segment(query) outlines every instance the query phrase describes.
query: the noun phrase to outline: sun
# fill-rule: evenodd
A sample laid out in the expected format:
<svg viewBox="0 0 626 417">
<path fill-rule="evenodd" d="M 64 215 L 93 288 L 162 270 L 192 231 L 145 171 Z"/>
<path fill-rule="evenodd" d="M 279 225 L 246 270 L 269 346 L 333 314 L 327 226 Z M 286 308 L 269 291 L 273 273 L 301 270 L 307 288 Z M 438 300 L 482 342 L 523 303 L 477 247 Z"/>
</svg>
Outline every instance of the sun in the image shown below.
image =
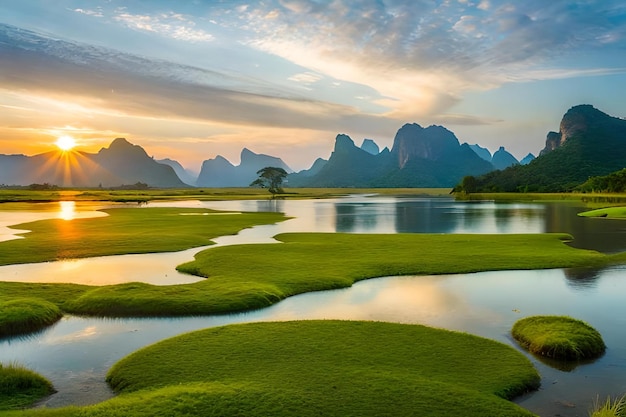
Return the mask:
<svg viewBox="0 0 626 417">
<path fill-rule="evenodd" d="M 74 138 L 70 136 L 64 135 L 65 136 L 60 136 L 55 143 L 57 147 L 61 149 L 63 151 L 68 151 L 75 147 L 76 146 L 76 142 Z"/>
</svg>

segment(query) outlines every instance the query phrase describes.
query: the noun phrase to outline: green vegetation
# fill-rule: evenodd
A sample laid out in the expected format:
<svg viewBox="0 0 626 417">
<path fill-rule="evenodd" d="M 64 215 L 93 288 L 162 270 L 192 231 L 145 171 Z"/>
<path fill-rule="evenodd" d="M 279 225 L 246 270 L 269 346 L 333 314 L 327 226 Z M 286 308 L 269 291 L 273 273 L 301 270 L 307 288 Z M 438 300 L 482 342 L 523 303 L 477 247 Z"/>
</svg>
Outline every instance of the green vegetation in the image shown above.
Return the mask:
<svg viewBox="0 0 626 417">
<path fill-rule="evenodd" d="M 618 193 L 622 193 L 626 191 L 626 168 L 609 174 L 605 176 L 596 176 L 589 179 L 578 187 L 578 190 L 584 192 L 599 192 Z"/>
<path fill-rule="evenodd" d="M 38 400 L 54 392 L 52 385 L 49 381 L 34 372 L 16 364 L 12 364 L 6 365 L 0 364 L 0 410 L 5 411 L 5 410 L 20 409 L 30 406 Z"/>
<path fill-rule="evenodd" d="M 601 266 L 624 261 L 625 254 L 607 255 L 592 251 L 576 249 L 562 243 L 569 235 L 557 234 L 505 235 L 445 235 L 411 234 L 382 235 L 303 233 L 276 236 L 284 244 L 245 245 L 218 247 L 199 252 L 194 261 L 178 266 L 180 271 L 209 278 L 192 284 L 165 286 L 156 286 L 140 283 L 133 283 L 96 287 L 68 284 L 44 284 L 0 282 L 0 301 L 28 297 L 42 298 L 56 304 L 67 313 L 103 316 L 172 316 L 216 314 L 247 310 L 265 307 L 289 296 L 305 292 L 346 287 L 359 280 L 376 277 L 398 275 L 424 275 L 450 273 L 463 273 L 493 270 L 528 269 Z M 231 219 L 238 216 L 214 216 Z M 179 216 L 208 218 L 212 216 Z"/>
<path fill-rule="evenodd" d="M 374 322 L 326 321 L 301 321 L 295 322 L 232 325 L 190 333 L 166 340 L 138 351 L 114 365 L 106 379 L 121 395 L 93 406 L 27 410 L 4 414 L 8 416 L 62 417 L 131 416 L 293 416 L 340 416 L 363 415 L 426 416 L 456 415 L 484 417 L 533 416 L 530 412 L 506 400 L 539 387 L 539 376 L 528 359 L 514 349 L 497 342 L 470 335 L 420 326 Z"/>
<path fill-rule="evenodd" d="M 56 322 L 62 317 L 62 313 L 57 305 L 50 302 L 39 299 L 29 298 L 23 298 L 4 302 L 0 302 L 0 338 L 5 336 L 29 333 L 46 327 Z"/>
<path fill-rule="evenodd" d="M 593 328 L 584 322 L 569 317 L 559 316 L 532 316 L 517 321 L 512 328 L 512 336 L 524 347 L 533 353 L 557 359 L 574 360 L 594 358 L 604 353 L 606 347 L 600 334 Z"/>
<path fill-rule="evenodd" d="M 583 217 L 594 217 L 613 218 L 617 218 L 621 219 L 626 218 L 626 207 L 610 207 L 606 208 L 598 209 L 577 214 Z"/>
<path fill-rule="evenodd" d="M 85 201 L 142 202 L 164 200 L 202 200 L 206 201 L 223 200 L 236 200 L 267 199 L 273 197 L 262 189 L 251 187 L 245 188 L 205 188 L 171 189 L 123 190 L 84 189 L 32 190 L 25 188 L 0 188 L 0 203 L 13 202 Z M 331 198 L 353 194 L 365 194 L 439 196 L 448 196 L 451 188 L 369 188 L 365 189 L 353 188 L 285 188 L 281 198 L 295 199 L 310 198 Z"/>
<path fill-rule="evenodd" d="M 250 186 L 257 186 L 261 188 L 267 188 L 269 192 L 273 195 L 278 194 L 283 194 L 284 192 L 282 185 L 284 180 L 288 175 L 286 171 L 282 168 L 278 167 L 266 167 L 256 172 L 259 176 L 256 180 L 251 183 Z"/>
<path fill-rule="evenodd" d="M 623 396 L 612 401 L 610 397 L 602 404 L 596 401 L 594 408 L 590 413 L 590 417 L 626 417 L 626 396 Z"/>
<path fill-rule="evenodd" d="M 493 171 L 473 179 L 465 179 L 455 187 L 455 191 L 478 192 L 566 192 L 576 190 L 591 177 L 604 176 L 624 168 L 624 159 L 626 155 L 626 143 L 623 139 L 626 128 L 626 121 L 606 115 L 588 104 L 571 108 L 563 117 L 560 127 L 566 138 L 553 132 L 549 133 L 547 138 L 556 148 L 541 155 L 526 165 L 517 165 L 501 170 Z M 463 186 L 470 186 L 467 191 Z"/>
<path fill-rule="evenodd" d="M 374 322 L 326 321 L 293 322 L 234 325 L 195 332 L 172 338 L 140 350 L 120 361 L 110 370 L 107 380 L 117 392 L 137 394 L 119 397 L 137 401 L 157 387 L 171 406 L 161 404 L 161 409 L 196 415 L 245 415 L 249 416 L 312 415 L 340 416 L 353 415 L 411 415 L 518 416 L 531 414 L 506 400 L 539 387 L 539 376 L 527 359 L 513 349 L 502 344 L 475 336 L 420 326 Z M 187 390 L 194 401 L 188 402 L 174 399 Z"/>
<path fill-rule="evenodd" d="M 376 277 L 396 275 L 419 275 L 475 272 L 489 270 L 550 268 L 600 265 L 620 257 L 571 248 L 561 242 L 567 235 L 435 235 L 419 234 L 373 235 L 305 233 L 277 235 L 282 244 L 246 245 L 218 247 L 200 252 L 194 261 L 178 266 L 179 271 L 209 278 L 192 284 L 163 287 L 135 283 L 98 287 L 87 291 L 79 297 L 66 302 L 63 307 L 66 311 L 79 314 L 115 316 L 218 314 L 266 307 L 289 296 L 306 292 L 347 287 L 359 280 Z"/>
<path fill-rule="evenodd" d="M 22 238 L 0 242 L 0 265 L 49 261 L 63 259 L 134 253 L 144 253 L 177 251 L 212 244 L 211 238 L 238 233 L 239 230 L 259 224 L 269 224 L 284 220 L 284 215 L 277 213 L 228 213 L 204 209 L 174 208 L 117 208 L 105 210 L 109 215 L 105 217 L 72 220 L 54 219 L 33 222 L 12 226 L 18 229 L 32 230 Z"/>
</svg>

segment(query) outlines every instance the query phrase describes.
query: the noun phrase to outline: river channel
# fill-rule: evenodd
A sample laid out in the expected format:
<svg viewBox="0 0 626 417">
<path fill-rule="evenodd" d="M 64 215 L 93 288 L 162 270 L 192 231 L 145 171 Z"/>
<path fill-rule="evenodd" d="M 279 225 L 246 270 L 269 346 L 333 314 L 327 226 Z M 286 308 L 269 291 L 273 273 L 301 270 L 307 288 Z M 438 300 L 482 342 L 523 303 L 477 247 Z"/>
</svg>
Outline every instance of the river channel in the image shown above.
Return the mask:
<svg viewBox="0 0 626 417">
<path fill-rule="evenodd" d="M 508 333 L 514 322 L 522 317 L 539 314 L 569 315 L 586 321 L 600 331 L 608 347 L 605 355 L 595 361 L 566 368 L 528 355 L 542 376 L 542 386 L 539 391 L 517 399 L 517 403 L 541 416 L 587 416 L 595 400 L 626 393 L 626 277 L 626 266 L 600 270 L 555 270 L 490 272 L 473 274 L 411 277 L 386 277 L 358 282 L 351 288 L 297 295 L 266 309 L 246 313 L 203 317 L 142 319 L 109 319 L 68 316 L 44 331 L 25 337 L 0 340 L 0 363 L 18 362 L 50 378 L 58 392 L 42 402 L 39 406 L 56 407 L 70 404 L 83 405 L 102 401 L 113 396 L 103 378 L 113 363 L 141 347 L 187 331 L 234 323 L 304 319 L 342 319 L 375 320 L 422 324 L 467 332 L 494 339 L 519 349 Z M 324 200 L 296 200 L 150 203 L 137 208 L 168 205 L 238 211 L 279 211 L 295 218 L 278 224 L 249 228 L 236 235 L 215 239 L 218 245 L 246 243 L 272 243 L 275 234 L 288 232 L 411 233 L 530 233 L 567 232 L 574 237 L 573 246 L 611 253 L 626 250 L 626 222 L 606 219 L 589 219 L 575 216 L 583 207 L 561 203 L 522 203 L 458 202 L 448 198 L 405 198 L 366 196 Z M 29 282 L 77 282 L 98 285 L 130 281 L 141 281 L 159 285 L 169 285 L 198 279 L 175 272 L 175 265 L 192 259 L 199 248 L 176 253 L 116 256 L 39 264 L 0 266 L 0 280 Z M 0 213 L 0 240 L 11 239 L 13 231 L 2 227 L 41 218 L 61 217 L 69 220 L 94 215 L 96 209 L 107 207 L 99 204 L 64 202 L 32 207 L 22 206 L 13 211 L 5 207 Z"/>
</svg>

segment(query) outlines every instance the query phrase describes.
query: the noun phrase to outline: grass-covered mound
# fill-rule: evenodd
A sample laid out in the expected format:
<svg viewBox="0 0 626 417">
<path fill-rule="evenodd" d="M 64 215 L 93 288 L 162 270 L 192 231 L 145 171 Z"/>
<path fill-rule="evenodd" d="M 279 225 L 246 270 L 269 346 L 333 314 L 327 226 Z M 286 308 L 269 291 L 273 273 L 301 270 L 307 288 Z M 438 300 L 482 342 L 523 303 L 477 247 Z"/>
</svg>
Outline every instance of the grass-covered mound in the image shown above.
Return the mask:
<svg viewBox="0 0 626 417">
<path fill-rule="evenodd" d="M 23 298 L 4 302 L 0 302 L 0 337 L 29 333 L 46 327 L 54 323 L 61 318 L 63 314 L 57 305 L 44 300 L 32 298 Z"/>
<path fill-rule="evenodd" d="M 0 411 L 25 408 L 31 405 L 40 399 L 54 392 L 52 385 L 48 380 L 32 371 L 25 368 L 19 365 L 13 364 L 6 365 L 0 364 Z"/>
<path fill-rule="evenodd" d="M 255 225 L 270 224 L 285 220 L 285 215 L 278 213 L 229 213 L 205 209 L 177 208 L 117 208 L 105 210 L 109 215 L 105 217 L 69 220 L 57 219 L 43 220 L 11 226 L 17 229 L 30 230 L 23 238 L 0 242 L 0 265 L 51 261 L 62 259 L 137 253 L 171 252 L 212 244 L 211 239 L 220 236 L 235 234 L 241 230 Z"/>
<path fill-rule="evenodd" d="M 533 353 L 551 358 L 568 360 L 589 359 L 597 357 L 603 354 L 606 348 L 605 344 L 599 332 L 585 322 L 564 316 L 532 316 L 517 321 L 512 328 L 512 336 L 524 347 Z"/>
<path fill-rule="evenodd" d="M 135 283 L 100 287 L 88 290 L 83 295 L 64 304 L 64 308 L 71 313 L 114 316 L 217 314 L 265 307 L 289 296 L 306 292 L 347 287 L 362 279 L 395 275 L 461 273 L 490 270 L 548 268 L 584 266 L 605 262 L 611 257 L 592 251 L 575 249 L 563 244 L 564 235 L 447 235 L 405 234 L 383 235 L 303 233 L 276 236 L 283 244 L 241 245 L 212 248 L 196 255 L 196 260 L 177 267 L 182 272 L 208 277 L 205 281 L 184 285 L 161 287 Z"/>
<path fill-rule="evenodd" d="M 405 234 L 383 235 L 310 233 L 312 234 L 284 234 L 277 237 L 284 244 L 244 245 L 212 248 L 197 254 L 195 261 L 180 266 L 179 270 L 209 278 L 192 284 L 163 286 L 135 283 L 96 287 L 67 284 L 35 284 L 0 282 L 0 301 L 24 297 L 42 298 L 58 304 L 64 312 L 100 316 L 172 316 L 218 314 L 266 307 L 289 296 L 305 292 L 346 287 L 359 280 L 390 275 L 421 275 L 499 270 L 599 266 L 624 260 L 624 254 L 606 255 L 597 252 L 572 248 L 562 242 L 569 236 L 560 234 L 504 235 L 449 235 Z M 220 216 L 226 221 L 234 216 Z M 209 216 L 178 216 L 183 217 L 213 217 Z"/>
<path fill-rule="evenodd" d="M 584 212 L 578 214 L 578 216 L 587 217 L 596 217 L 611 218 L 622 219 L 626 218 L 626 207 L 611 207 L 592 210 Z"/>
<path fill-rule="evenodd" d="M 517 351 L 500 343 L 470 335 L 420 326 L 374 322 L 326 321 L 300 321 L 294 322 L 234 325 L 193 332 L 166 340 L 135 352 L 114 365 L 106 379 L 114 389 L 124 395 L 95 407 L 104 415 L 104 410 L 118 416 L 122 409 L 136 411 L 148 406 L 150 410 L 135 415 L 176 415 L 317 416 L 408 415 L 433 416 L 452 415 L 475 416 L 519 416 L 531 414 L 506 400 L 538 387 L 540 378 L 529 361 Z"/>
</svg>

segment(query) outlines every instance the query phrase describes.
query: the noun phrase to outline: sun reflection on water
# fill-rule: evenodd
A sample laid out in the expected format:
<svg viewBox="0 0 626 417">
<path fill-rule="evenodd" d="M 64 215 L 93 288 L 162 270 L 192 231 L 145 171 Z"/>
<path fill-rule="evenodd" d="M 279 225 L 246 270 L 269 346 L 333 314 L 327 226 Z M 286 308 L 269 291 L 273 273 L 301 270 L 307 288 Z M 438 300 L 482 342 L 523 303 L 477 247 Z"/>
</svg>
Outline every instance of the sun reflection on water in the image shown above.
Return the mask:
<svg viewBox="0 0 626 417">
<path fill-rule="evenodd" d="M 75 201 L 59 201 L 59 211 L 58 218 L 65 220 L 72 220 L 76 218 L 76 208 Z"/>
</svg>

